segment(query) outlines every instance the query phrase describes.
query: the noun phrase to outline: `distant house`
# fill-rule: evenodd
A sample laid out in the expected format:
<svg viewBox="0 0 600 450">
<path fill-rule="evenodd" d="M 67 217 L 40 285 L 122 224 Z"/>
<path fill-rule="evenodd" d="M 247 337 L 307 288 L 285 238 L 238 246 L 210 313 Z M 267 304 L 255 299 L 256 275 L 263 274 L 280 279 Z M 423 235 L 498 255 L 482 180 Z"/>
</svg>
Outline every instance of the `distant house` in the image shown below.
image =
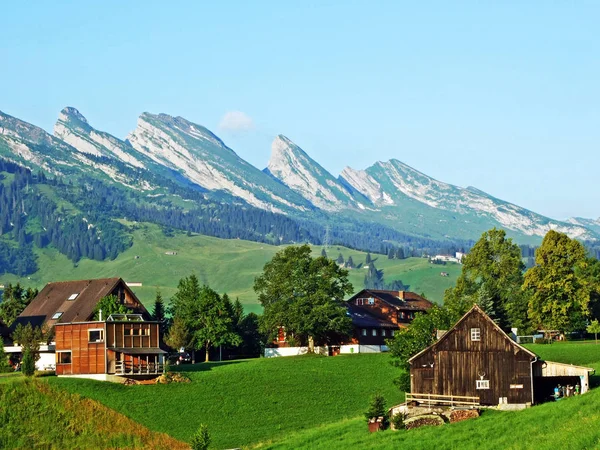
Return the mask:
<svg viewBox="0 0 600 450">
<path fill-rule="evenodd" d="M 369 289 L 363 289 L 354 295 L 344 303 L 352 320 L 353 328 L 351 338 L 339 345 L 333 345 L 326 349 L 327 353 L 331 355 L 342 353 L 370 353 L 388 351 L 386 340 L 392 338 L 397 330 L 408 326 L 417 313 L 423 313 L 432 307 L 433 303 L 413 292 Z M 279 327 L 277 339 L 270 348 L 265 349 L 265 356 L 287 356 L 305 353 L 306 349 L 298 347 L 289 347 L 286 338 L 285 328 Z M 322 348 L 320 352 L 326 352 Z"/>
<path fill-rule="evenodd" d="M 559 384 L 564 385 L 579 386 L 581 394 L 589 389 L 589 374 L 594 369 L 539 360 L 536 354 L 513 341 L 486 313 L 476 305 L 448 331 L 440 334 L 439 340 L 410 359 L 411 393 L 407 395 L 407 400 L 444 404 L 461 399 L 483 405 L 513 404 L 523 407 L 549 398 L 552 394 L 553 388 Z"/>
<path fill-rule="evenodd" d="M 165 255 L 169 255 L 172 256 L 177 255 L 177 251 L 167 251 L 166 250 Z"/>
<path fill-rule="evenodd" d="M 106 379 L 105 375 L 116 373 L 116 368 L 124 365 L 116 363 L 140 362 L 143 355 L 144 361 L 161 363 L 164 351 L 160 349 L 158 323 L 150 321 L 151 316 L 136 296 L 121 278 L 102 279 L 56 282 L 47 284 L 18 317 L 11 328 L 29 323 L 46 331 L 53 330 L 54 339 L 40 347 L 40 358 L 36 365 L 39 370 L 55 367 L 58 375 L 75 375 Z M 99 301 L 110 295 L 114 295 L 127 308 L 132 311 L 132 316 L 106 317 L 110 322 L 94 320 L 94 311 Z M 4 348 L 9 353 L 21 353 L 21 347 L 14 344 Z M 114 354 L 107 350 L 110 346 L 113 350 Z"/>
<path fill-rule="evenodd" d="M 449 277 L 449 273 L 447 272 L 442 272 L 441 271 L 440 276 L 445 277 Z"/>
</svg>

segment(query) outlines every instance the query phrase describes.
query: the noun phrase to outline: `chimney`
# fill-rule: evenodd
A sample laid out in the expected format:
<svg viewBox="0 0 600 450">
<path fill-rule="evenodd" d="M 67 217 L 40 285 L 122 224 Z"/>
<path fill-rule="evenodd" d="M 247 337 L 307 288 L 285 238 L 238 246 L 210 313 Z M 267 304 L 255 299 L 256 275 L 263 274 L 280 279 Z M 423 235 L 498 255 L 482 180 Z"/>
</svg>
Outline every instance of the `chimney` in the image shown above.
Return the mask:
<svg viewBox="0 0 600 450">
<path fill-rule="evenodd" d="M 100 309 L 99 312 L 99 321 L 102 322 L 102 309 Z"/>
</svg>

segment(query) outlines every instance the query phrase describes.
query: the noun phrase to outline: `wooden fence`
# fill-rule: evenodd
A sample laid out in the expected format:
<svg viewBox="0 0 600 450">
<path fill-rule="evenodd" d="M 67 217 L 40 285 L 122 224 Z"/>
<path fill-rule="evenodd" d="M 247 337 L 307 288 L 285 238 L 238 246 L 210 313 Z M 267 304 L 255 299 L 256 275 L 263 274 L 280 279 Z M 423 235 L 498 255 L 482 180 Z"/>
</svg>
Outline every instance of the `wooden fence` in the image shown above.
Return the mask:
<svg viewBox="0 0 600 450">
<path fill-rule="evenodd" d="M 475 406 L 480 406 L 479 397 L 467 396 L 445 395 L 415 393 L 405 393 L 405 399 L 407 403 L 414 402 L 427 405 L 427 406 L 438 405 L 454 407 Z"/>
</svg>

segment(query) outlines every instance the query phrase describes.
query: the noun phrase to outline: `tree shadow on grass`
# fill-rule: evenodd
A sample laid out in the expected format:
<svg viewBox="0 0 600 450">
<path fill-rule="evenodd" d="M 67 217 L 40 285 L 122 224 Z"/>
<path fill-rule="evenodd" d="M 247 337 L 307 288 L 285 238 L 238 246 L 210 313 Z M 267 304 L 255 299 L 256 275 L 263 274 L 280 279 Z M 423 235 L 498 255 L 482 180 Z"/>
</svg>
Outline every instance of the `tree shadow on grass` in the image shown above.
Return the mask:
<svg viewBox="0 0 600 450">
<path fill-rule="evenodd" d="M 193 364 L 186 364 L 178 366 L 174 365 L 170 366 L 170 371 L 183 373 L 188 372 L 197 372 L 208 371 L 220 366 L 239 364 L 248 362 L 248 360 L 233 360 L 231 361 L 227 361 L 205 362 Z"/>
</svg>

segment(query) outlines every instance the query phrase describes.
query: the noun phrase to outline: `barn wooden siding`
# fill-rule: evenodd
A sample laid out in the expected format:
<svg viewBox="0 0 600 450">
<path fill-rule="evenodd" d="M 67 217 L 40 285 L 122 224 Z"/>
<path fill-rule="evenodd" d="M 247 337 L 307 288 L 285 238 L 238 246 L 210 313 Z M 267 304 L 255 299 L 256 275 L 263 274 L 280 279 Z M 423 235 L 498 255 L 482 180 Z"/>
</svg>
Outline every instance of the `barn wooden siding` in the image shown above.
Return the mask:
<svg viewBox="0 0 600 450">
<path fill-rule="evenodd" d="M 474 396 L 479 397 L 481 404 L 493 405 L 499 403 L 499 399 L 506 397 L 508 403 L 532 403 L 532 374 L 531 363 L 534 356 L 519 347 L 486 316 L 478 309 L 474 309 L 435 344 L 416 357 L 411 362 L 411 392 L 443 395 Z M 475 389 L 478 379 L 489 380 L 489 389 Z M 471 341 L 471 328 L 480 328 L 480 341 Z"/>
</svg>

